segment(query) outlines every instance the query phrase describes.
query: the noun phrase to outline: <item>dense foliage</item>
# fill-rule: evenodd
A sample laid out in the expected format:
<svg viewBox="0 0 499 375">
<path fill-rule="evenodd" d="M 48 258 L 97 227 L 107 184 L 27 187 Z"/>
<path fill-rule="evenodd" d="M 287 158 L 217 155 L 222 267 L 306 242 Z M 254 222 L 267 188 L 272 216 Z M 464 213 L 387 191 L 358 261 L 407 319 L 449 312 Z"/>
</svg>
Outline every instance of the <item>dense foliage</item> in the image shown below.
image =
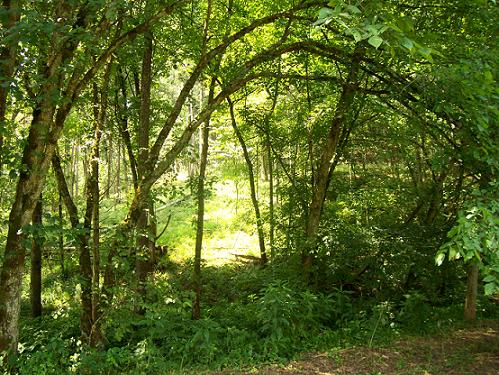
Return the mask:
<svg viewBox="0 0 499 375">
<path fill-rule="evenodd" d="M 171 371 L 248 367 L 259 363 L 284 361 L 304 351 L 361 345 L 376 346 L 405 334 L 428 333 L 461 325 L 464 318 L 496 318 L 499 281 L 497 170 L 498 166 L 497 7 L 494 1 L 253 1 L 123 0 L 39 1 L 5 0 L 0 8 L 0 247 L 0 368 L 3 373 L 38 374 L 161 373 Z"/>
</svg>

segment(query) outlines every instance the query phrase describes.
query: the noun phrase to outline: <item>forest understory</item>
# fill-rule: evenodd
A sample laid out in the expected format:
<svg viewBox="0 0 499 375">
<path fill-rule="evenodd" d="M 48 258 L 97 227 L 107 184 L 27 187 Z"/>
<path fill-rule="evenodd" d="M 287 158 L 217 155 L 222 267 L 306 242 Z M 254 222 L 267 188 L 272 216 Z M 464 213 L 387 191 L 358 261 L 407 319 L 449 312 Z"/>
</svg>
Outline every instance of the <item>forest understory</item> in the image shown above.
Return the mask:
<svg viewBox="0 0 499 375">
<path fill-rule="evenodd" d="M 3 0 L 0 6 L 0 374 L 34 374 L 304 373 L 493 373 L 497 368 L 499 307 L 499 135 L 498 46 L 499 8 L 494 0 L 369 1 L 365 0 Z"/>
<path fill-rule="evenodd" d="M 308 354 L 286 364 L 264 367 L 243 371 L 226 371 L 207 373 L 208 374 L 298 374 L 302 375 L 315 374 L 329 375 L 338 374 L 419 374 L 490 375 L 497 374 L 499 370 L 499 321 L 483 321 L 474 326 L 424 337 L 412 337 L 396 341 L 388 345 L 377 348 L 358 347 L 350 349 L 338 349 L 320 353 Z"/>
</svg>

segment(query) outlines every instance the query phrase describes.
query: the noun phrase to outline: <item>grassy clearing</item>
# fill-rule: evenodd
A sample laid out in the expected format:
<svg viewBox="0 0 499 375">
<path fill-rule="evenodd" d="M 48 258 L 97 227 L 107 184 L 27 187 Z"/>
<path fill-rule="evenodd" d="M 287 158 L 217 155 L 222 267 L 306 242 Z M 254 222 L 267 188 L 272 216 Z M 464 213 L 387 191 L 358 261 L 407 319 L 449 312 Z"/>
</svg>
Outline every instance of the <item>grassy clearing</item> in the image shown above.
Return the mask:
<svg viewBox="0 0 499 375">
<path fill-rule="evenodd" d="M 253 255 L 258 255 L 258 240 L 254 223 L 254 214 L 248 196 L 247 189 L 229 180 L 214 184 L 205 207 L 205 231 L 203 241 L 203 251 L 202 256 L 206 265 L 218 266 L 232 262 L 235 258 L 234 254 Z M 171 206 L 168 210 L 162 210 L 158 214 L 159 229 L 167 222 L 170 214 L 171 216 L 170 223 L 166 231 L 158 240 L 158 244 L 166 244 L 170 249 L 170 259 L 176 262 L 183 262 L 193 257 L 195 240 L 196 224 L 196 204 L 192 196 L 178 205 Z"/>
</svg>

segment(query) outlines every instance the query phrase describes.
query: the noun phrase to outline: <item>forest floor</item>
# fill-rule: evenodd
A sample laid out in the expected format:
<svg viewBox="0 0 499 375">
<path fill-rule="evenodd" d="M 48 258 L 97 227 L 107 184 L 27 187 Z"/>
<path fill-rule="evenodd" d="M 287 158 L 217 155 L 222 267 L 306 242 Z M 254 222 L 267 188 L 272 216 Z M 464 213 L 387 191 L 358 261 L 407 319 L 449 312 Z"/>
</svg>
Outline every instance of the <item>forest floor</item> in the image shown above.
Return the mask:
<svg viewBox="0 0 499 375">
<path fill-rule="evenodd" d="M 463 374 L 499 374 L 499 321 L 480 322 L 477 326 L 457 330 L 430 337 L 412 337 L 397 341 L 386 347 L 377 348 L 359 347 L 336 350 L 324 353 L 309 353 L 296 360 L 284 365 L 270 365 L 245 371 L 225 370 L 221 372 L 212 372 L 211 375 L 248 374 L 319 374 L 323 375 L 336 374 Z"/>
</svg>

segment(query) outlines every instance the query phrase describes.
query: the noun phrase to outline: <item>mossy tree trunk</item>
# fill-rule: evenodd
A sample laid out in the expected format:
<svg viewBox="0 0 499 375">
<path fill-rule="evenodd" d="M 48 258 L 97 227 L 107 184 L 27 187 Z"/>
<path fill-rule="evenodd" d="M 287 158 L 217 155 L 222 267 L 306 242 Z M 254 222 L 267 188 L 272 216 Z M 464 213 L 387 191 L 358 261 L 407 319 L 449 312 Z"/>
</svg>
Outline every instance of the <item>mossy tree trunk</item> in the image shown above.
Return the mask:
<svg viewBox="0 0 499 375">
<path fill-rule="evenodd" d="M 11 85 L 10 81 L 13 77 L 16 64 L 18 43 L 17 38 L 13 38 L 10 43 L 5 43 L 0 50 L 0 135 L 0 172 L 2 171 L 3 165 L 3 156 L 4 134 L 3 130 L 5 126 L 6 118 L 7 100 Z M 20 17 L 19 6 L 20 6 L 19 1 L 13 0 L 3 0 L 0 10 L 5 13 L 2 18 L 4 21 L 0 23 L 4 30 L 7 30 L 3 37 L 12 36 L 14 27 L 19 21 Z"/>
<path fill-rule="evenodd" d="M 305 250 L 302 256 L 302 261 L 305 269 L 307 270 L 311 268 L 313 261 L 313 252 L 316 246 L 316 237 L 319 229 L 321 214 L 330 180 L 332 163 L 338 146 L 342 130 L 346 123 L 354 101 L 357 89 L 356 83 L 358 79 L 358 61 L 360 50 L 359 47 L 354 54 L 352 59 L 351 66 L 346 82 L 342 84 L 342 89 L 330 127 L 324 144 L 321 151 L 320 160 L 313 179 L 312 196 L 310 203 L 305 233 L 306 243 Z"/>
<path fill-rule="evenodd" d="M 42 253 L 43 247 L 42 224 L 43 204 L 42 197 L 41 194 L 33 212 L 32 224 L 33 226 L 33 236 L 31 252 L 30 289 L 31 316 L 35 318 L 42 315 L 42 302 L 41 298 L 42 288 Z"/>
</svg>

